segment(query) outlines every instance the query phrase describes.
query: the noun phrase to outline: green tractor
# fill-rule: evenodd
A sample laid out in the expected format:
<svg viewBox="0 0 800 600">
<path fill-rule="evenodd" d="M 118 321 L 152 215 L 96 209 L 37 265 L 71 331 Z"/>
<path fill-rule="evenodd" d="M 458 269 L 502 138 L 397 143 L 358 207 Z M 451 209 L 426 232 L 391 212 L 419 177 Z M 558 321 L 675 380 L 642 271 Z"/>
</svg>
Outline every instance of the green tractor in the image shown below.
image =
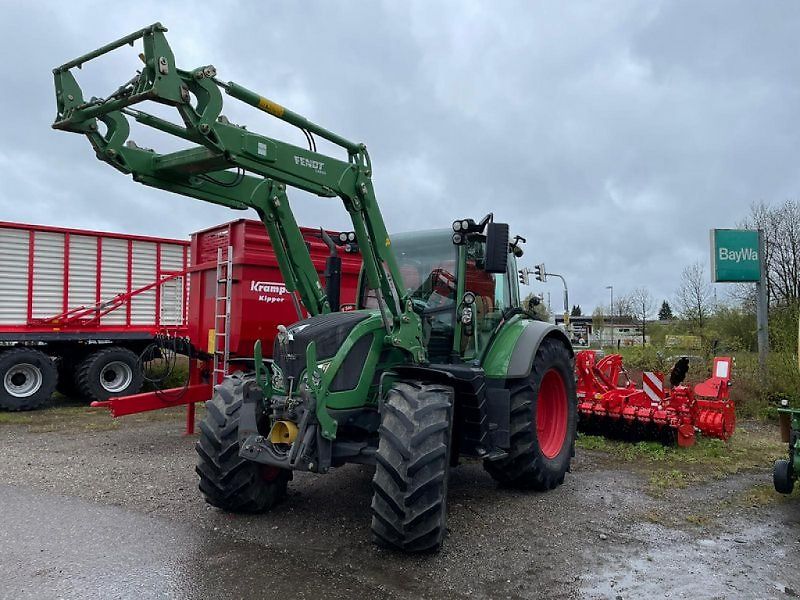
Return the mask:
<svg viewBox="0 0 800 600">
<path fill-rule="evenodd" d="M 155 24 L 54 69 L 58 113 L 53 128 L 85 134 L 101 160 L 143 184 L 236 209 L 254 208 L 265 224 L 299 320 L 281 327 L 269 361 L 264 360 L 259 342 L 254 349 L 254 373 L 234 373 L 217 386 L 207 408 L 197 445 L 199 486 L 207 502 L 229 512 L 263 512 L 282 500 L 295 470 L 323 473 L 347 463 L 374 464 L 371 535 L 380 546 L 411 552 L 438 550 L 445 535 L 448 470 L 462 457 L 481 459 L 488 474 L 505 487 L 547 491 L 562 483 L 573 455 L 577 419 L 572 347 L 562 331 L 535 318 L 520 306 L 516 258 L 522 255 L 522 238 L 509 239 L 509 226 L 488 215 L 481 220 L 458 218 L 449 229 L 388 236 L 375 196 L 368 150 L 237 84 L 218 80 L 212 65 L 187 71 L 177 68 L 161 24 Z M 353 229 L 340 237 L 358 246 L 363 262 L 357 310 L 339 310 L 336 252 L 332 252 L 323 289 L 287 199 L 287 185 L 327 198 L 339 197 L 351 218 Z M 141 40 L 143 68 L 106 98 L 85 99 L 71 70 L 105 53 Z M 224 93 L 303 130 L 309 148 L 284 143 L 233 123 L 221 114 Z M 190 143 L 187 149 L 161 154 L 131 142 L 128 118 Z M 133 107 L 147 100 L 175 108 L 182 119 L 180 125 Z M 344 149 L 346 161 L 316 152 L 316 136 Z"/>
<path fill-rule="evenodd" d="M 782 441 L 788 443 L 788 459 L 780 459 L 775 462 L 773 470 L 773 480 L 776 491 L 783 494 L 791 494 L 794 488 L 794 484 L 800 474 L 800 409 L 793 409 L 788 407 L 788 402 L 784 401 L 783 406 L 778 409 Z"/>
</svg>

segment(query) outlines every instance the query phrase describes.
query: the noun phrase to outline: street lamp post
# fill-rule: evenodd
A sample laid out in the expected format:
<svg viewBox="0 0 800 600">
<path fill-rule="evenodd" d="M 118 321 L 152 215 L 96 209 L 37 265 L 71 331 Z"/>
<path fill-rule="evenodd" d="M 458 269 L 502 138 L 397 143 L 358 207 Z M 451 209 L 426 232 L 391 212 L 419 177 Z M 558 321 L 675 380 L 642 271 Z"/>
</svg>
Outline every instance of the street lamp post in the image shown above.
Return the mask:
<svg viewBox="0 0 800 600">
<path fill-rule="evenodd" d="M 614 322 L 613 324 L 614 317 L 613 294 L 613 285 L 607 285 L 606 289 L 610 290 L 611 302 L 610 306 L 611 320 L 611 346 L 613 351 L 614 341 Z"/>
</svg>

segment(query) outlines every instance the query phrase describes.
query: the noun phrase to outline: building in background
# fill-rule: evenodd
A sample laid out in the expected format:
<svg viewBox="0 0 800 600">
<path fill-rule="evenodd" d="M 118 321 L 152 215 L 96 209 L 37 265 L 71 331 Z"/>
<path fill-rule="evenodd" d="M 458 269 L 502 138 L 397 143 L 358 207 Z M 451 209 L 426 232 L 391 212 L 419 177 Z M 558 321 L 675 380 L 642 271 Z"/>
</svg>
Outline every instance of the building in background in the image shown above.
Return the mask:
<svg viewBox="0 0 800 600">
<path fill-rule="evenodd" d="M 591 347 L 595 348 L 612 346 L 612 339 L 614 346 L 642 346 L 642 334 L 641 327 L 634 322 L 631 317 L 619 317 L 613 320 L 608 317 L 599 328 L 592 315 L 569 317 L 570 338 L 573 346 L 586 348 Z M 558 327 L 565 328 L 563 315 L 555 315 L 555 323 Z M 646 343 L 650 341 L 649 336 L 645 336 Z"/>
</svg>

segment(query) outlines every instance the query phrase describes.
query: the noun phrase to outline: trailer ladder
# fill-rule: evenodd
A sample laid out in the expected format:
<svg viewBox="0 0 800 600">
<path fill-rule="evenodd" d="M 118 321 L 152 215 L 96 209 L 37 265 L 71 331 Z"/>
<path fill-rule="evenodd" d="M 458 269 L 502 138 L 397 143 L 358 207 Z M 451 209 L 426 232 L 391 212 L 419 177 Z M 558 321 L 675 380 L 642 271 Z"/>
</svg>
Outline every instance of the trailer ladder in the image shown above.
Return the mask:
<svg viewBox="0 0 800 600">
<path fill-rule="evenodd" d="M 224 378 L 228 374 L 230 350 L 230 312 L 233 265 L 233 248 L 229 245 L 224 256 L 222 248 L 218 248 L 216 272 L 216 287 L 214 309 L 213 378 L 215 385 L 220 384 Z"/>
</svg>

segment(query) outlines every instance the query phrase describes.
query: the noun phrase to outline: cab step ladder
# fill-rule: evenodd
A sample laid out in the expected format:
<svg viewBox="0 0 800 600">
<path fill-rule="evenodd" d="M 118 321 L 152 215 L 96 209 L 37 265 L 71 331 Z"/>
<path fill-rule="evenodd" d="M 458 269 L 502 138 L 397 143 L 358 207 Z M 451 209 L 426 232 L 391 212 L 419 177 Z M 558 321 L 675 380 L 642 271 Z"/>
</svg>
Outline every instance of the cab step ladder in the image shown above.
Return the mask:
<svg viewBox="0 0 800 600">
<path fill-rule="evenodd" d="M 228 373 L 230 350 L 230 312 L 233 264 L 233 248 L 229 245 L 225 254 L 222 248 L 218 248 L 216 272 L 216 293 L 214 307 L 214 344 L 213 367 L 213 385 L 219 385 Z"/>
</svg>

